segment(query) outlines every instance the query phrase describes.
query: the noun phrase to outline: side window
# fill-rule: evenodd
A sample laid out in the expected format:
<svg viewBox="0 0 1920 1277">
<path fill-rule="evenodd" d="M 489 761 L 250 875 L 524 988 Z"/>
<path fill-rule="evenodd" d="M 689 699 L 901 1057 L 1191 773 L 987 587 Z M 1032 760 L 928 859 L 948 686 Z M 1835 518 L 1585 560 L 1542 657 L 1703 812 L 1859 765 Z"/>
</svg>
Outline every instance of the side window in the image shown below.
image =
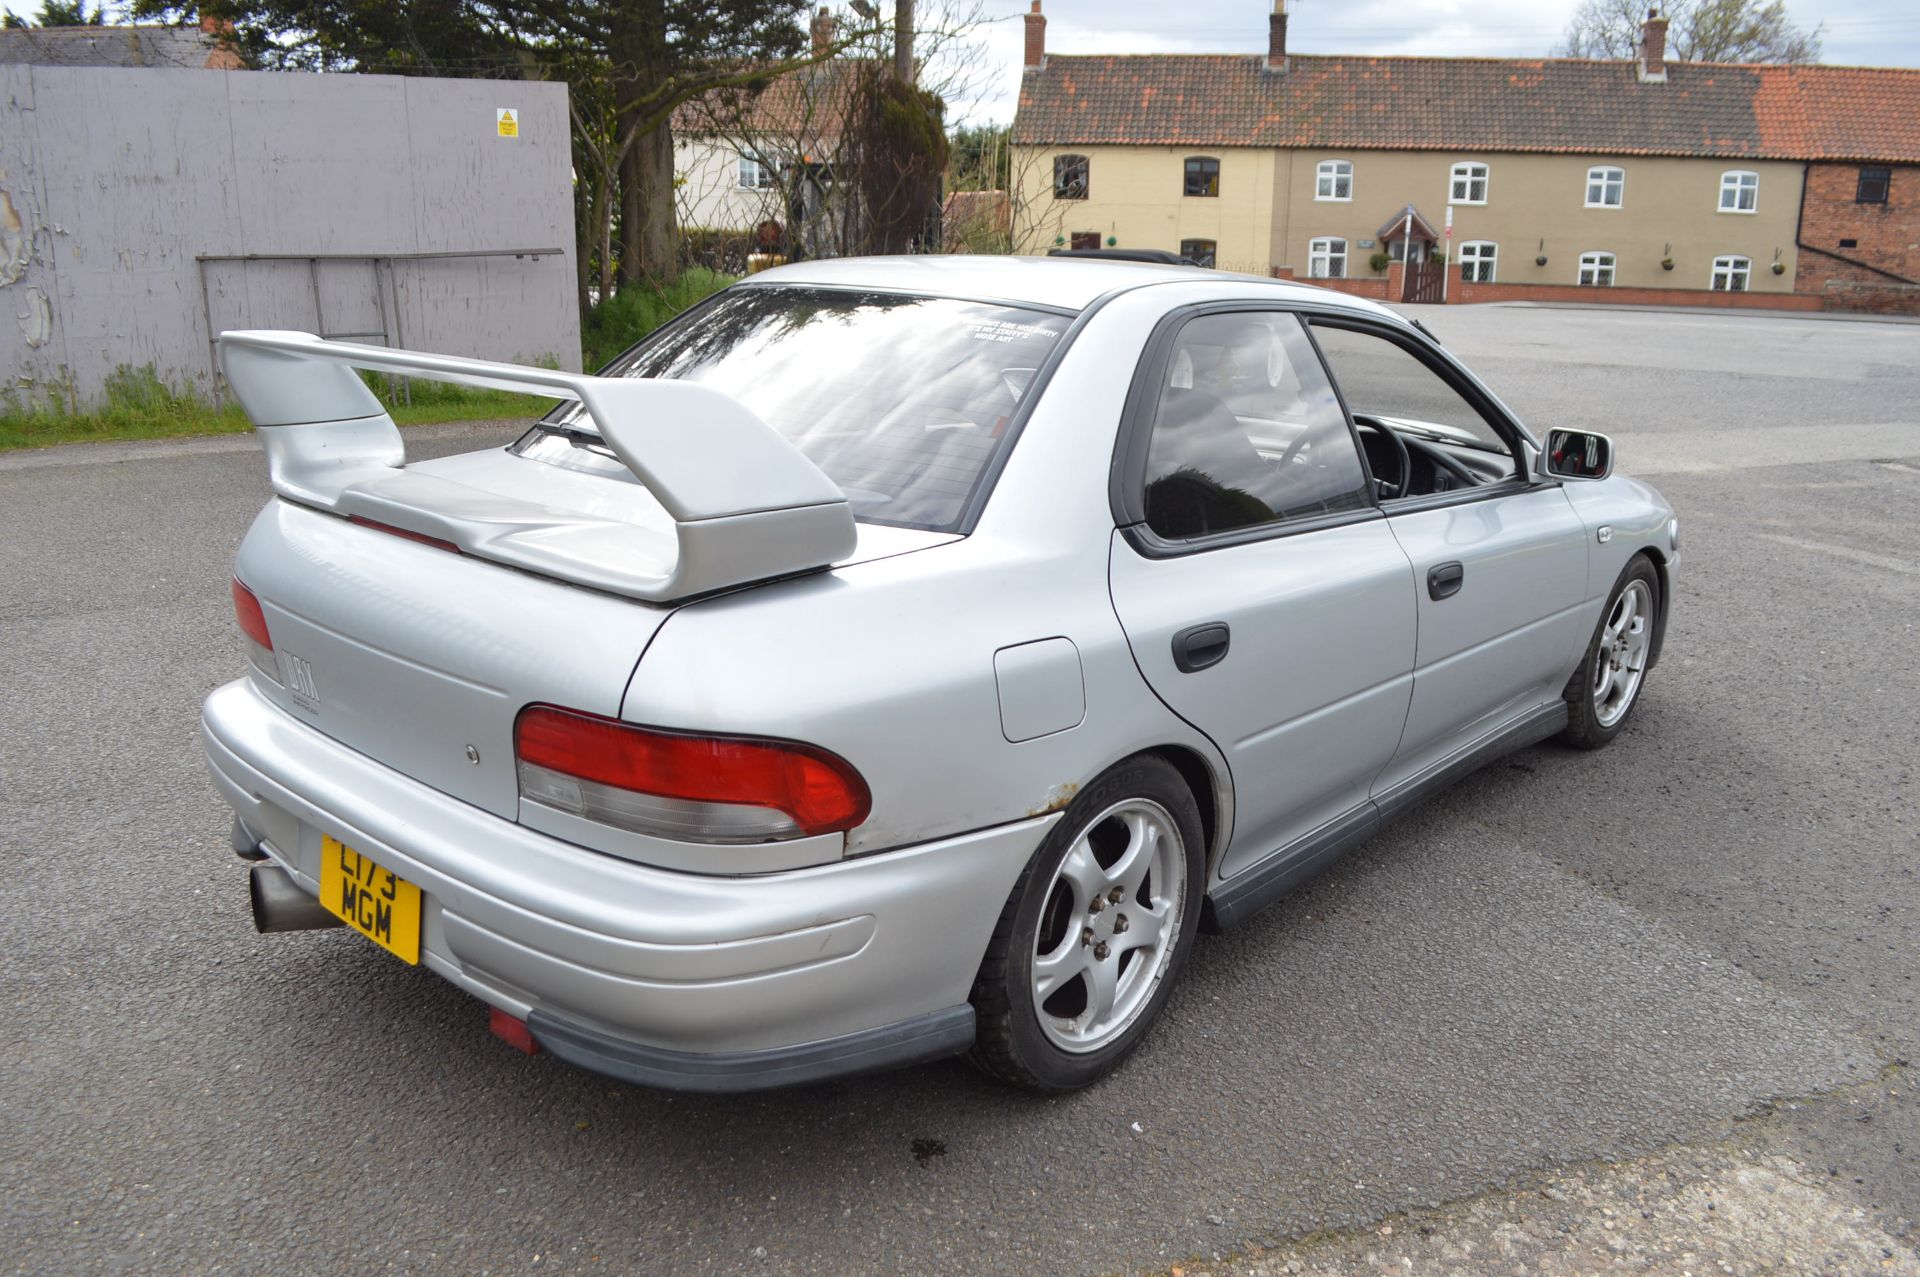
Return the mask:
<svg viewBox="0 0 1920 1277">
<path fill-rule="evenodd" d="M 1217 197 L 1220 192 L 1220 161 L 1216 158 L 1199 156 L 1185 158 L 1184 166 L 1183 195 L 1189 197 Z"/>
<path fill-rule="evenodd" d="M 1623 204 L 1624 182 L 1624 169 L 1612 166 L 1596 166 L 1589 169 L 1587 176 L 1585 208 L 1620 208 Z"/>
<path fill-rule="evenodd" d="M 1054 158 L 1054 198 L 1061 200 L 1083 200 L 1089 198 L 1089 160 L 1085 155 L 1065 154 Z"/>
<path fill-rule="evenodd" d="M 1344 278 L 1346 273 L 1347 241 L 1338 237 L 1319 237 L 1311 240 L 1309 247 L 1309 278 Z"/>
<path fill-rule="evenodd" d="M 1317 165 L 1315 199 L 1321 201 L 1350 201 L 1352 197 L 1352 165 L 1350 161 L 1340 160 L 1324 160 Z"/>
<path fill-rule="evenodd" d="M 1332 387 L 1297 317 L 1283 311 L 1200 316 L 1181 327 L 1163 371 L 1149 443 L 1144 498 L 1147 525 L 1161 537 L 1177 540 L 1297 518 L 1366 508 L 1370 504 L 1364 470 Z"/>
<path fill-rule="evenodd" d="M 1194 265 L 1213 269 L 1216 265 L 1217 243 L 1214 239 L 1185 239 L 1180 242 L 1179 255 L 1188 262 Z"/>
<path fill-rule="evenodd" d="M 1462 281 L 1470 283 L 1480 283 L 1495 282 L 1497 257 L 1497 244 L 1489 241 L 1471 241 L 1461 244 L 1459 255 Z"/>
<path fill-rule="evenodd" d="M 1757 211 L 1758 174 L 1751 171 L 1731 170 L 1722 173 L 1718 207 L 1720 212 L 1752 213 Z"/>
<path fill-rule="evenodd" d="M 1314 336 L 1379 474 L 1397 474 L 1400 470 L 1393 442 L 1381 433 L 1381 421 L 1390 421 L 1402 438 L 1421 451 L 1431 450 L 1464 462 L 1471 473 L 1510 479 L 1520 473 L 1513 453 L 1491 421 L 1447 381 L 1402 344 L 1369 331 L 1338 327 L 1315 319 L 1312 324 Z"/>
<path fill-rule="evenodd" d="M 1887 204 L 1889 199 L 1891 172 L 1891 166 L 1862 166 L 1857 173 L 1856 204 Z"/>
<path fill-rule="evenodd" d="M 1488 164 L 1475 162 L 1462 162 L 1454 164 L 1450 171 L 1450 202 L 1458 204 L 1482 204 L 1487 203 L 1490 172 Z"/>
</svg>

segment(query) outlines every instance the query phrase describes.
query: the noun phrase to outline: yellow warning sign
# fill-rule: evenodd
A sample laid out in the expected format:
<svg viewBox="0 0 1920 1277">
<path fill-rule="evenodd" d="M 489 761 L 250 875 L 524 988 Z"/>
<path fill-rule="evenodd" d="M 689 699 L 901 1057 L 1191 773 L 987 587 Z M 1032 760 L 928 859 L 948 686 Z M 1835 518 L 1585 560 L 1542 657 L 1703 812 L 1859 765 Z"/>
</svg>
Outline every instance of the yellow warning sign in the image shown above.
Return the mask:
<svg viewBox="0 0 1920 1277">
<path fill-rule="evenodd" d="M 506 108 L 498 108 L 496 112 L 496 124 L 498 136 L 506 138 L 513 138 L 518 136 L 519 130 L 516 110 Z"/>
</svg>

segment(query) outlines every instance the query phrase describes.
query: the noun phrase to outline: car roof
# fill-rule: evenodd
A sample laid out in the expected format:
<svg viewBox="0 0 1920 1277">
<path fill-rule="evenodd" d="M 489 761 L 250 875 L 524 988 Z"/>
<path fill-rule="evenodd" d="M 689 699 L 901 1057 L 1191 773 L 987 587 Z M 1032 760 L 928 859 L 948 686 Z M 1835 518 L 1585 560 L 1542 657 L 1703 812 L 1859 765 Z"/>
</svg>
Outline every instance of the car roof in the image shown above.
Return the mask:
<svg viewBox="0 0 1920 1277">
<path fill-rule="evenodd" d="M 746 284 L 862 288 L 1046 306 L 1079 311 L 1109 292 L 1166 283 L 1208 283 L 1245 286 L 1223 289 L 1223 296 L 1238 295 L 1335 307 L 1372 315 L 1392 314 L 1375 303 L 1320 287 L 1192 266 L 1177 266 L 1106 259 L 953 254 L 823 259 L 769 269 L 748 278 Z"/>
</svg>

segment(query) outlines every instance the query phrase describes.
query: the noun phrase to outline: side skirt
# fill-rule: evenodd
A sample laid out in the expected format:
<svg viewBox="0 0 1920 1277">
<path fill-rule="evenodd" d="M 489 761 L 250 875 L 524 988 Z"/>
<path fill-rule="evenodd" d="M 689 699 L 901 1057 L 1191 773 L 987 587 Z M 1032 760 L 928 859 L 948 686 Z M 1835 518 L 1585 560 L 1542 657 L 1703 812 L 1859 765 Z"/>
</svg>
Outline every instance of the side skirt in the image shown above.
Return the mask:
<svg viewBox="0 0 1920 1277">
<path fill-rule="evenodd" d="M 1202 920 L 1203 929 L 1214 934 L 1230 930 L 1305 883 L 1421 801 L 1498 758 L 1552 736 L 1566 727 L 1569 708 L 1559 699 L 1531 711 L 1442 762 L 1382 793 L 1268 856 L 1249 869 L 1213 887 L 1206 897 Z"/>
</svg>

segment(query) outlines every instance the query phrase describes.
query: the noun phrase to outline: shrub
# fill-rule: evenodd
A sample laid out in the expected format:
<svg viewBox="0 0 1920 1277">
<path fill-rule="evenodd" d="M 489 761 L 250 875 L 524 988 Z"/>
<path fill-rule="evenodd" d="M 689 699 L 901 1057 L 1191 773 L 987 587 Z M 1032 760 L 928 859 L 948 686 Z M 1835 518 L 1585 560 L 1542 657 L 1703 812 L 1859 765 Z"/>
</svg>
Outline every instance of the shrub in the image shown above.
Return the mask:
<svg viewBox="0 0 1920 1277">
<path fill-rule="evenodd" d="M 658 288 L 645 284 L 630 284 L 592 308 L 582 329 L 583 366 L 589 373 L 603 367 L 617 355 L 668 320 L 734 282 L 733 276 L 695 267 L 684 271 L 674 283 Z"/>
</svg>

